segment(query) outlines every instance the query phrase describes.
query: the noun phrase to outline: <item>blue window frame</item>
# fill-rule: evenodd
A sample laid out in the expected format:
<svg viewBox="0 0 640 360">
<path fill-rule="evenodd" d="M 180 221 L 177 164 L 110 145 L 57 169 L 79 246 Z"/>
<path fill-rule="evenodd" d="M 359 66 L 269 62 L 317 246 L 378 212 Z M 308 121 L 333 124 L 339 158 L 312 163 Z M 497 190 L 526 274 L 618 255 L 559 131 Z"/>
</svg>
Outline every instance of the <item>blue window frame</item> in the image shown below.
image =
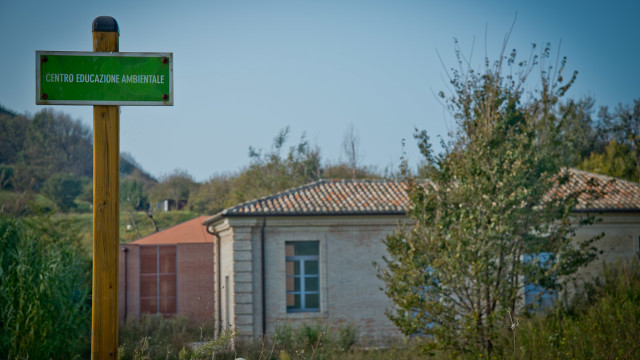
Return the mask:
<svg viewBox="0 0 640 360">
<path fill-rule="evenodd" d="M 286 298 L 287 312 L 316 312 L 320 310 L 320 288 L 319 265 L 319 241 L 301 241 L 297 242 L 285 242 L 286 264 Z"/>
</svg>

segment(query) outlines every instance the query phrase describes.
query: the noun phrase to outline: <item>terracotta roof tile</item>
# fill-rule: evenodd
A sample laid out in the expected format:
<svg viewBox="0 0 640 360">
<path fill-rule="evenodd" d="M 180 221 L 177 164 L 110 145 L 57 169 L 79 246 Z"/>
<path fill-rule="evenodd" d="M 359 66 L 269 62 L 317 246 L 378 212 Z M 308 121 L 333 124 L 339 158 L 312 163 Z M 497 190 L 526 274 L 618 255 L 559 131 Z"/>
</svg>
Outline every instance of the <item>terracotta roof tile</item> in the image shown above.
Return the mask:
<svg viewBox="0 0 640 360">
<path fill-rule="evenodd" d="M 406 183 L 392 180 L 320 180 L 315 182 L 231 207 L 209 218 L 205 223 L 211 223 L 223 217 L 246 216 L 290 216 L 313 215 L 404 215 L 409 205 Z M 570 180 L 560 188 L 554 188 L 553 193 L 557 195 L 566 195 L 570 192 L 578 189 L 593 188 L 590 179 L 599 184 L 606 184 L 600 197 L 595 198 L 584 195 L 580 197 L 576 211 L 601 212 L 640 212 L 640 184 L 606 176 L 569 168 Z"/>
<path fill-rule="evenodd" d="M 179 224 L 156 233 L 152 234 L 130 243 L 130 244 L 141 245 L 157 245 L 168 244 L 191 243 L 213 243 L 214 237 L 206 232 L 206 228 L 203 224 L 208 217 L 209 216 L 201 216 Z"/>
<path fill-rule="evenodd" d="M 591 191 L 591 193 L 583 193 L 578 199 L 577 211 L 586 212 L 640 212 L 640 183 L 620 179 L 604 175 L 597 174 L 575 169 L 569 169 L 569 177 L 568 182 L 559 188 L 552 189 L 556 196 L 565 196 L 574 191 L 585 190 Z"/>
<path fill-rule="evenodd" d="M 405 184 L 401 182 L 388 180 L 321 180 L 304 186 L 292 189 L 270 196 L 250 201 L 227 209 L 219 214 L 223 216 L 254 216 L 277 215 L 344 215 L 373 214 L 377 215 L 392 214 L 404 214 L 408 204 L 408 198 Z"/>
</svg>

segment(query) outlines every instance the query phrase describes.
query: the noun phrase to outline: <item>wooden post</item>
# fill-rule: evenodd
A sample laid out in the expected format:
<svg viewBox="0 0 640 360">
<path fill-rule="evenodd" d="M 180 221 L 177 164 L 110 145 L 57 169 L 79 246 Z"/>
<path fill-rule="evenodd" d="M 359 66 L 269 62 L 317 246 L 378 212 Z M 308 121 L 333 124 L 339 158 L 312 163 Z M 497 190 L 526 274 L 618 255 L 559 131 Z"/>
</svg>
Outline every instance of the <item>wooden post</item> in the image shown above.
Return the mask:
<svg viewBox="0 0 640 360">
<path fill-rule="evenodd" d="M 93 272 L 91 353 L 94 360 L 105 359 L 117 359 L 118 343 L 118 254 L 119 232 L 119 106 L 97 106 L 93 107 L 94 154 L 93 159 Z M 119 32 L 117 23 L 113 17 L 102 16 L 95 19 L 92 26 L 94 52 L 119 52 Z"/>
</svg>

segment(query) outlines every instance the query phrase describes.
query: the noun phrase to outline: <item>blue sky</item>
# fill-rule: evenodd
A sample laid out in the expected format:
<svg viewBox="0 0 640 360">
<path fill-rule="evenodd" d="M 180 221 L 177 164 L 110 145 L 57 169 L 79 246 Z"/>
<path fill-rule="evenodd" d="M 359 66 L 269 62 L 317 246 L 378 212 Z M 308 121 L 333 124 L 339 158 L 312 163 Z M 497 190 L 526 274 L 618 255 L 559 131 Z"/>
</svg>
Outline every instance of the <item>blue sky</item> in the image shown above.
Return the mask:
<svg viewBox="0 0 640 360">
<path fill-rule="evenodd" d="M 156 178 L 180 168 L 186 170 L 201 182 L 215 174 L 236 172 L 249 163 L 248 147 L 269 149 L 276 134 L 287 125 L 291 128 L 289 146 L 297 143 L 304 132 L 311 144 L 320 146 L 324 162 L 340 161 L 342 138 L 351 123 L 359 134 L 363 163 L 383 169 L 398 167 L 402 153 L 402 139 L 406 139 L 405 154 L 414 165 L 420 157 L 412 136 L 414 128 L 426 129 L 434 139 L 452 129 L 452 121 L 434 94 L 447 88 L 445 70 L 455 66 L 453 39 L 457 38 L 465 55 L 473 52 L 472 63 L 479 69 L 483 57 L 497 58 L 505 34 L 518 14 L 508 48 L 516 48 L 522 56 L 528 55 L 531 43 L 551 43 L 555 51 L 568 58 L 567 70 L 579 70 L 578 80 L 567 96 L 574 98 L 593 96 L 597 106 L 615 106 L 640 97 L 640 5 L 634 1 L 411 1 L 407 0 L 279 1 L 86 1 L 16 1 L 0 0 L 0 104 L 15 111 L 32 114 L 43 108 L 35 105 L 35 50 L 91 51 L 91 23 L 96 16 L 112 15 L 120 25 L 120 50 L 130 52 L 174 52 L 174 107 L 121 107 L 120 151 L 129 153 Z M 91 127 L 92 120 L 91 106 L 54 106 Z"/>
</svg>

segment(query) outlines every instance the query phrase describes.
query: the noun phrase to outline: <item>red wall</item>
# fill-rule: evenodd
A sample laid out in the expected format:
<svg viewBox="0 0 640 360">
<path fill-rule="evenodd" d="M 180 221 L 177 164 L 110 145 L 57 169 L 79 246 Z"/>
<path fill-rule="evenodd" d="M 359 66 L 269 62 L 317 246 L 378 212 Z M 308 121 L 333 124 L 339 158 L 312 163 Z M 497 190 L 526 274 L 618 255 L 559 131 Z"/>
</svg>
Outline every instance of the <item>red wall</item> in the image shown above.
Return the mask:
<svg viewBox="0 0 640 360">
<path fill-rule="evenodd" d="M 177 314 L 181 314 L 200 322 L 213 319 L 214 303 L 214 266 L 213 243 L 198 243 L 196 244 L 178 244 L 176 249 L 177 257 Z M 120 323 L 130 319 L 140 319 L 140 245 L 119 245 L 119 298 L 118 302 Z M 126 272 L 126 286 L 125 290 L 125 270 Z"/>
</svg>

